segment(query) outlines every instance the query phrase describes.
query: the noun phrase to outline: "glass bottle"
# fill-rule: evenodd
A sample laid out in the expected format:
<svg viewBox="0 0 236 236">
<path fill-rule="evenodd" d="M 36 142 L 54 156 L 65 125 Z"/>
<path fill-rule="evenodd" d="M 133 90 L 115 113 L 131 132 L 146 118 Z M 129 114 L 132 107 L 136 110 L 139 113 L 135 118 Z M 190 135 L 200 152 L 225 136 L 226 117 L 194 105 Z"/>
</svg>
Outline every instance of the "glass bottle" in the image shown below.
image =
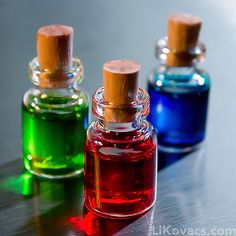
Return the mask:
<svg viewBox="0 0 236 236">
<path fill-rule="evenodd" d="M 189 15 L 178 14 L 172 15 L 169 19 L 169 36 L 159 40 L 156 46 L 156 55 L 159 61 L 159 66 L 151 72 L 148 78 L 148 90 L 150 97 L 150 112 L 148 119 L 158 131 L 158 139 L 160 151 L 187 152 L 193 150 L 198 147 L 205 137 L 207 114 L 208 100 L 210 85 L 210 81 L 208 73 L 204 70 L 198 68 L 198 63 L 204 59 L 205 55 L 205 47 L 203 43 L 197 42 L 198 32 L 200 29 L 199 20 Z M 184 46 L 179 45 L 180 30 L 184 31 L 186 37 L 181 42 Z M 191 18 L 196 21 L 193 30 L 190 25 L 186 25 Z M 175 45 L 171 46 L 169 40 L 170 36 Z M 196 43 L 193 43 L 193 31 L 194 35 Z M 178 52 L 178 47 L 182 48 Z M 181 27 L 186 26 L 182 30 Z"/>
<path fill-rule="evenodd" d="M 105 93 L 108 88 L 110 95 L 107 96 L 110 101 L 116 91 L 119 96 L 120 101 L 124 100 L 125 86 L 122 89 L 122 84 L 129 71 L 126 67 L 127 63 L 135 63 L 127 60 L 117 60 L 105 63 L 103 68 L 110 62 L 113 66 L 112 76 L 107 76 L 104 72 L 104 87 L 97 90 L 93 97 L 92 104 L 92 108 L 93 114 L 97 117 L 97 121 L 91 123 L 87 131 L 87 136 L 85 146 L 84 193 L 85 197 L 85 204 L 87 208 L 96 214 L 110 218 L 129 218 L 143 213 L 152 207 L 156 198 L 157 153 L 157 144 L 156 135 L 154 129 L 150 123 L 146 121 L 146 117 L 149 111 L 149 95 L 145 90 L 139 89 L 135 93 L 135 97 L 133 101 L 126 104 L 116 104 L 115 99 L 111 102 L 107 101 Z M 113 77 L 114 70 L 117 76 L 122 72 L 124 77 L 120 80 Z M 105 83 L 108 77 L 108 85 Z M 130 89 L 129 94 L 133 93 Z"/>
<path fill-rule="evenodd" d="M 72 46 L 68 45 L 74 30 L 70 27 L 58 25 L 41 27 L 37 34 L 42 34 L 44 39 L 46 38 L 46 42 L 41 42 L 39 36 L 37 44 L 38 50 L 38 58 L 33 59 L 29 64 L 29 77 L 35 86 L 27 91 L 24 95 L 22 105 L 22 139 L 24 167 L 33 174 L 39 176 L 54 179 L 70 177 L 83 173 L 83 166 L 84 160 L 83 147 L 86 129 L 88 125 L 88 103 L 89 105 L 88 95 L 86 91 L 78 87 L 83 78 L 83 67 L 79 58 L 72 58 L 68 66 L 62 66 L 65 61 L 62 54 L 57 52 L 63 47 L 64 53 L 71 54 L 67 52 L 69 47 L 72 51 Z M 49 63 L 52 63 L 54 54 L 57 54 L 57 69 L 52 68 L 52 66 L 45 65 L 45 53 L 49 53 Z M 70 34 L 60 38 L 62 30 L 70 28 Z M 49 32 L 53 31 L 52 35 L 45 37 L 40 30 L 45 29 Z M 57 41 L 57 45 L 49 50 L 50 43 Z M 43 44 L 43 48 L 40 48 L 39 41 Z M 53 42 L 48 42 L 50 37 L 52 37 Z"/>
</svg>

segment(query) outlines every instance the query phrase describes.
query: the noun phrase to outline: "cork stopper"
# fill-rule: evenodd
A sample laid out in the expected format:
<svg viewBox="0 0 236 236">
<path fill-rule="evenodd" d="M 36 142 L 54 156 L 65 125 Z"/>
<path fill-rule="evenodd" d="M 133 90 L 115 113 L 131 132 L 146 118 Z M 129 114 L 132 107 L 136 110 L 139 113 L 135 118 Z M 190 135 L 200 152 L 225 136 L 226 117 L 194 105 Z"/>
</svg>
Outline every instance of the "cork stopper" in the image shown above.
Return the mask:
<svg viewBox="0 0 236 236">
<path fill-rule="evenodd" d="M 177 14 L 170 15 L 168 19 L 168 48 L 174 53 L 169 53 L 167 57 L 167 64 L 170 66 L 186 66 L 191 65 L 193 57 L 188 53 L 189 50 L 195 48 L 197 44 L 198 40 L 199 33 L 201 26 L 201 20 L 199 17 L 187 14 L 181 13 L 175 13 Z"/>
<path fill-rule="evenodd" d="M 106 62 L 103 66 L 104 92 L 104 99 L 105 103 L 111 105 L 105 109 L 105 120 L 111 122 L 129 122 L 134 120 L 135 116 L 135 110 L 128 106 L 130 103 L 135 101 L 138 89 L 138 78 L 141 67 L 137 62 L 130 60 L 114 60 Z"/>
<path fill-rule="evenodd" d="M 44 26 L 39 29 L 37 33 L 37 47 L 38 61 L 42 70 L 50 72 L 51 73 L 42 73 L 40 80 L 40 85 L 43 87 L 59 87 L 65 84 L 66 75 L 63 73 L 64 69 L 70 67 L 72 63 L 73 38 L 73 28 L 68 26 L 62 25 L 47 25 L 49 26 Z"/>
</svg>

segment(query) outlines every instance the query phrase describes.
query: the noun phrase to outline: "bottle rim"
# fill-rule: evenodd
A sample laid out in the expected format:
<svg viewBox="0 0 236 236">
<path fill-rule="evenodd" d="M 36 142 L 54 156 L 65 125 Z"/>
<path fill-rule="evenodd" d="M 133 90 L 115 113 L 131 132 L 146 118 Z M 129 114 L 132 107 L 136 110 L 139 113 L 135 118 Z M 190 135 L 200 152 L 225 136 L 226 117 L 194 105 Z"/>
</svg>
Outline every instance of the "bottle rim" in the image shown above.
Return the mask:
<svg viewBox="0 0 236 236">
<path fill-rule="evenodd" d="M 167 55 L 171 53 L 172 54 L 180 55 L 181 54 L 186 54 L 193 58 L 193 61 L 198 62 L 202 61 L 205 59 L 206 49 L 205 44 L 200 41 L 198 41 L 196 47 L 188 50 L 189 51 L 177 51 L 176 49 L 172 49 L 168 48 L 168 37 L 166 36 L 160 39 L 156 42 L 155 53 L 156 58 L 160 60 L 161 62 L 165 63 L 167 60 Z"/>
<path fill-rule="evenodd" d="M 82 63 L 80 59 L 76 57 L 72 59 L 72 65 L 69 67 L 63 69 L 64 78 L 62 82 L 63 82 L 62 88 L 75 83 L 77 84 L 81 82 L 83 80 L 84 76 L 84 71 Z M 28 68 L 28 74 L 29 78 L 35 85 L 40 86 L 40 77 L 43 75 L 44 78 L 50 78 L 51 74 L 55 72 L 53 70 L 53 72 L 49 70 L 41 68 L 37 57 L 36 57 L 29 63 Z M 49 82 L 53 84 L 53 80 Z"/>
<path fill-rule="evenodd" d="M 92 111 L 95 116 L 100 120 L 105 120 L 105 109 L 121 110 L 123 109 L 127 110 L 128 109 L 135 115 L 135 119 L 142 119 L 146 117 L 149 113 L 149 95 L 147 91 L 141 88 L 139 88 L 136 96 L 136 100 L 128 104 L 122 105 L 115 105 L 111 103 L 108 103 L 104 101 L 104 88 L 102 87 L 98 89 L 97 89 L 92 98 Z"/>
</svg>

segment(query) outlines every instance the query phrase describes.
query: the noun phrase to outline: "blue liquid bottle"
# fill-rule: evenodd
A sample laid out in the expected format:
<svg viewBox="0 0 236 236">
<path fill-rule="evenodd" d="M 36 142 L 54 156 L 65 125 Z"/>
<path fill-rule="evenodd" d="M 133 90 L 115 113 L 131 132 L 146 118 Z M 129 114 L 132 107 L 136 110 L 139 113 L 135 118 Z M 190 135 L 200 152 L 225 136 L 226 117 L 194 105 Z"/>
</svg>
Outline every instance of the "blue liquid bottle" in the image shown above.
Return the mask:
<svg viewBox="0 0 236 236">
<path fill-rule="evenodd" d="M 159 150 L 174 152 L 187 152 L 193 150 L 198 147 L 205 137 L 205 133 L 207 116 L 208 98 L 210 86 L 210 81 L 207 73 L 197 67 L 198 62 L 204 59 L 205 53 L 205 45 L 197 41 L 201 25 L 201 20 L 197 17 L 185 14 L 174 14 L 169 17 L 168 24 L 168 37 L 158 40 L 156 47 L 156 55 L 159 60 L 159 66 L 150 73 L 148 80 L 148 91 L 150 95 L 150 112 L 148 119 L 158 131 Z"/>
</svg>

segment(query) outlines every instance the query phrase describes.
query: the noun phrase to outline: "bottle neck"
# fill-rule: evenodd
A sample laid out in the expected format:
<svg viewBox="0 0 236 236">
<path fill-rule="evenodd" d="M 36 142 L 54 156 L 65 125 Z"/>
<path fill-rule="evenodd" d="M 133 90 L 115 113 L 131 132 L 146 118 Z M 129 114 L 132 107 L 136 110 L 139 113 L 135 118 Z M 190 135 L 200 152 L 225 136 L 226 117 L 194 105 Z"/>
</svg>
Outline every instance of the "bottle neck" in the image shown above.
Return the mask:
<svg viewBox="0 0 236 236">
<path fill-rule="evenodd" d="M 168 74 L 172 74 L 181 75 L 185 76 L 183 75 L 188 75 L 194 73 L 196 69 L 196 63 L 191 64 L 193 65 L 185 66 L 169 66 L 167 63 L 165 66 L 165 73 Z"/>
<path fill-rule="evenodd" d="M 29 72 L 29 77 L 33 84 L 43 89 L 62 89 L 76 87 L 83 79 L 83 67 L 81 62 L 79 58 L 73 58 L 72 63 L 72 65 L 68 68 L 60 68 L 56 70 L 52 71 L 44 69 L 41 68 L 36 57 L 29 63 L 28 74 Z"/>
<path fill-rule="evenodd" d="M 108 122 L 105 120 L 98 120 L 98 125 L 100 129 L 105 131 L 106 132 L 108 131 L 120 133 L 125 132 L 129 132 L 134 131 L 140 128 L 141 126 L 142 121 L 144 121 L 144 119 L 140 119 L 142 120 L 135 120 L 132 122 L 121 122 L 123 123 L 115 122 Z"/>
</svg>

